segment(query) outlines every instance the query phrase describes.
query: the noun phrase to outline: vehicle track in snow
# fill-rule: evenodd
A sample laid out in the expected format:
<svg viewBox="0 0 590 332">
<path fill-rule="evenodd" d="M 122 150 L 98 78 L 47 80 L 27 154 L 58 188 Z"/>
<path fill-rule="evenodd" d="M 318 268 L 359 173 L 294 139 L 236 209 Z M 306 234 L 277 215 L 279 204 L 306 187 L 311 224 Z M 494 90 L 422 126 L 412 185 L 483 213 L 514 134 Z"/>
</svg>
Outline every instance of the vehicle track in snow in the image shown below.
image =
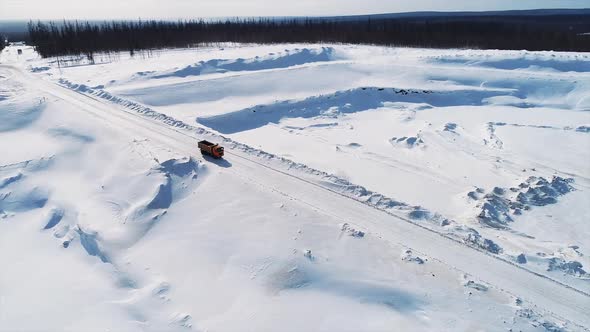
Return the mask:
<svg viewBox="0 0 590 332">
<path fill-rule="evenodd" d="M 522 267 L 514 263 L 480 249 L 471 247 L 452 237 L 385 210 L 378 208 L 360 200 L 286 171 L 271 166 L 263 162 L 264 158 L 259 157 L 236 150 L 226 151 L 232 166 L 224 169 L 220 167 L 220 171 L 233 173 L 252 182 L 346 222 L 363 227 L 386 240 L 408 247 L 419 253 L 441 262 L 457 271 L 471 275 L 506 293 L 522 299 L 529 304 L 570 323 L 585 328 L 590 328 L 590 295 L 587 291 L 576 288 L 542 274 Z M 110 103 L 80 92 L 70 90 L 32 76 L 13 67 L 2 66 L 12 72 L 13 77 L 46 93 L 77 106 L 83 111 L 122 130 L 156 140 L 179 152 L 190 155 L 195 155 L 197 137 L 188 133 L 118 105 Z"/>
</svg>

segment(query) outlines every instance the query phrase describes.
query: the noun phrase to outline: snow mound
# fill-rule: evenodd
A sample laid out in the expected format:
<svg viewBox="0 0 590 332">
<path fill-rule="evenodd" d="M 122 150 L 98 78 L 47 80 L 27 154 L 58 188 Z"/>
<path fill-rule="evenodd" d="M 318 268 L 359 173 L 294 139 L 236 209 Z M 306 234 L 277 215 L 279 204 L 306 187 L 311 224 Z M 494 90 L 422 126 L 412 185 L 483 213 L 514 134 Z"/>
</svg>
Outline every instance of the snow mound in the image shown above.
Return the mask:
<svg viewBox="0 0 590 332">
<path fill-rule="evenodd" d="M 16 182 L 17 182 L 23 178 L 23 174 L 19 172 L 19 173 L 13 176 L 6 177 L 2 179 L 0 179 L 0 189 L 2 189 Z"/>
<path fill-rule="evenodd" d="M 348 223 L 344 223 L 341 228 L 342 232 L 343 232 L 352 237 L 361 238 L 365 236 L 365 232 L 361 231 L 351 227 Z"/>
<path fill-rule="evenodd" d="M 473 246 L 494 254 L 499 254 L 504 250 L 500 246 L 490 239 L 484 238 L 474 229 L 468 228 L 466 233 L 463 238 L 463 242 L 468 245 Z"/>
<path fill-rule="evenodd" d="M 476 205 L 479 211 L 477 218 L 484 225 L 496 228 L 505 228 L 509 222 L 514 222 L 514 216 L 520 215 L 525 211 L 531 210 L 531 206 L 543 206 L 557 203 L 558 197 L 567 194 L 575 189 L 570 185 L 574 180 L 571 178 L 565 179 L 555 175 L 551 181 L 541 177 L 536 177 L 532 176 L 517 186 L 509 189 L 496 187 L 490 192 L 486 194 L 484 189 L 479 188 L 466 194 L 468 198 L 477 202 Z"/>
<path fill-rule="evenodd" d="M 484 139 L 484 144 L 493 148 L 502 149 L 503 149 L 504 142 L 497 136 L 496 131 L 496 124 L 492 123 L 488 123 L 487 128 L 488 136 L 489 134 L 488 138 Z"/>
<path fill-rule="evenodd" d="M 191 182 L 197 179 L 199 164 L 193 157 L 185 158 L 179 159 L 171 159 L 161 163 L 150 172 L 150 175 L 161 176 L 162 180 L 153 197 L 145 207 L 148 210 L 159 210 L 168 209 L 174 201 L 177 201 L 183 197 L 191 187 Z"/>
<path fill-rule="evenodd" d="M 166 209 L 170 207 L 175 199 L 177 200 L 182 197 L 189 187 L 189 185 L 185 180 L 191 181 L 197 179 L 198 170 L 199 166 L 197 161 L 191 157 L 190 158 L 174 159 L 168 160 L 158 165 L 154 170 L 156 172 L 162 174 L 164 178 L 151 201 L 147 204 L 146 208 L 151 210 L 160 209 Z"/>
<path fill-rule="evenodd" d="M 421 265 L 425 263 L 425 260 L 418 256 L 414 255 L 413 251 L 409 249 L 402 251 L 401 257 L 402 261 L 415 263 Z"/>
<path fill-rule="evenodd" d="M 331 122 L 329 123 L 324 123 L 314 124 L 307 126 L 303 127 L 293 126 L 284 126 L 285 129 L 291 132 L 296 131 L 301 131 L 317 129 L 325 129 L 337 127 L 339 126 L 339 123 L 335 122 Z"/>
<path fill-rule="evenodd" d="M 4 192 L 0 192 L 0 212 L 7 214 L 7 213 L 24 212 L 36 209 L 43 208 L 49 199 L 49 194 L 47 190 L 37 187 L 30 189 L 19 189 L 14 191 Z"/>
<path fill-rule="evenodd" d="M 456 134 L 456 130 L 458 126 L 456 123 L 446 123 L 444 127 L 443 131 L 451 132 Z"/>
<path fill-rule="evenodd" d="M 378 282 L 371 282 L 369 277 L 351 280 L 340 278 L 340 273 L 332 271 L 308 261 L 300 264 L 293 262 L 284 264 L 268 275 L 266 285 L 271 291 L 278 292 L 285 290 L 296 292 L 312 292 L 336 296 L 347 299 L 352 299 L 359 302 L 382 306 L 388 309 L 400 312 L 410 312 L 419 310 L 424 303 L 414 294 L 394 287 L 390 283 Z"/>
<path fill-rule="evenodd" d="M 52 136 L 58 138 L 66 138 L 73 139 L 79 142 L 84 143 L 90 143 L 94 141 L 94 137 L 89 135 L 80 133 L 72 129 L 63 127 L 56 128 L 52 128 L 47 131 Z"/>
<path fill-rule="evenodd" d="M 42 158 L 34 160 L 29 160 L 17 163 L 6 165 L 0 165 L 0 217 L 5 218 L 19 212 L 23 212 L 43 208 L 49 199 L 49 191 L 42 187 L 27 185 L 23 186 L 19 184 L 31 173 L 46 169 L 53 161 L 53 157 L 49 158 Z"/>
<path fill-rule="evenodd" d="M 45 223 L 44 229 L 47 230 L 53 228 L 59 224 L 63 218 L 65 213 L 64 209 L 58 208 L 54 208 L 49 211 L 46 224 Z"/>
<path fill-rule="evenodd" d="M 206 74 L 231 72 L 250 71 L 254 71 L 283 68 L 317 62 L 325 62 L 332 61 L 335 57 L 335 50 L 331 47 L 323 47 L 319 49 L 296 49 L 278 53 L 272 53 L 265 56 L 246 59 L 239 58 L 237 59 L 214 59 L 197 63 L 175 71 L 158 74 L 152 74 L 154 78 L 180 77 L 197 76 Z M 139 72 L 135 76 L 147 76 L 151 73 Z"/>
<path fill-rule="evenodd" d="M 0 174 L 3 174 L 5 172 L 25 172 L 23 173 L 40 171 L 48 168 L 54 161 L 54 157 L 53 156 L 49 157 L 36 159 L 33 159 L 11 164 L 4 165 L 0 165 Z"/>
<path fill-rule="evenodd" d="M 190 177 L 195 179 L 197 176 L 199 165 L 197 161 L 191 157 L 190 158 L 174 159 L 168 160 L 160 164 L 157 170 L 159 170 L 168 176 L 185 177 Z"/>
<path fill-rule="evenodd" d="M 267 282 L 268 285 L 271 289 L 276 291 L 301 288 L 307 286 L 313 281 L 314 277 L 310 274 L 308 270 L 296 264 L 287 264 L 279 268 L 271 273 Z"/>
<path fill-rule="evenodd" d="M 491 128 L 507 126 L 518 127 L 532 128 L 543 129 L 562 130 L 567 131 L 572 130 L 574 129 L 570 126 L 560 127 L 549 125 L 538 125 L 526 124 L 516 123 L 496 122 L 489 122 L 488 124 Z M 576 128 L 577 133 L 578 132 L 586 132 L 586 127 L 582 126 Z"/>
<path fill-rule="evenodd" d="M 428 76 L 432 81 L 447 87 L 466 89 L 466 88 L 492 90 L 499 91 L 497 95 L 485 98 L 484 103 L 488 105 L 505 106 L 524 108 L 546 107 L 571 110 L 571 109 L 584 110 L 588 109 L 588 83 L 583 80 L 568 80 L 550 76 L 552 73 L 544 73 L 549 77 L 541 79 L 532 79 L 527 75 L 514 76 L 517 72 L 509 71 L 490 76 L 485 74 L 491 71 L 481 67 L 472 69 L 473 73 L 465 74 L 471 70 L 459 71 L 449 68 L 445 74 L 434 73 Z M 529 72 L 533 75 L 543 75 L 537 70 Z M 557 76 L 562 75 L 556 72 Z"/>
<path fill-rule="evenodd" d="M 567 261 L 561 258 L 554 257 L 554 258 L 549 259 L 549 263 L 547 271 L 558 271 L 574 276 L 584 278 L 590 278 L 590 274 L 589 274 L 583 269 L 583 265 L 577 261 Z"/>
<path fill-rule="evenodd" d="M 36 73 L 48 71 L 52 68 L 48 66 L 42 66 L 40 67 L 31 67 L 30 70 L 31 72 Z"/>
<path fill-rule="evenodd" d="M 516 317 L 524 318 L 532 322 L 532 326 L 541 328 L 545 331 L 552 332 L 565 332 L 571 330 L 564 325 L 566 324 L 550 321 L 544 318 L 544 316 L 528 308 L 521 308 L 515 311 Z"/>
<path fill-rule="evenodd" d="M 179 159 L 171 159 L 161 163 L 150 171 L 149 175 L 162 177 L 162 179 L 151 200 L 146 204 L 145 209 L 150 210 L 162 210 L 167 209 L 171 206 L 173 202 L 182 199 L 191 188 L 192 182 L 197 179 L 199 167 L 198 163 L 193 157 L 185 158 Z"/>
<path fill-rule="evenodd" d="M 474 289 L 481 292 L 485 292 L 489 290 L 489 286 L 481 282 L 476 281 L 472 279 L 469 275 L 464 274 L 463 276 L 462 274 L 462 285 L 465 287 Z"/>
<path fill-rule="evenodd" d="M 432 58 L 430 61 L 438 64 L 442 64 L 483 67 L 504 70 L 544 70 L 564 72 L 590 72 L 590 61 L 577 59 L 572 59 L 566 56 L 562 56 L 558 58 L 554 55 L 553 56 L 521 53 L 517 53 L 503 58 L 496 57 L 490 58 L 483 56 L 463 56 L 457 55 L 453 57 L 448 56 Z"/>
<path fill-rule="evenodd" d="M 29 93 L 24 93 L 17 87 L 10 87 L 6 91 L 3 86 L 0 90 L 0 132 L 17 130 L 28 126 L 38 119 L 46 105 L 43 98 L 40 98 Z"/>
<path fill-rule="evenodd" d="M 390 144 L 394 146 L 400 146 L 405 147 L 411 149 L 417 147 L 421 147 L 425 146 L 425 144 L 423 140 L 419 135 L 416 136 L 406 137 L 407 136 L 396 138 L 398 137 L 394 137 L 389 140 Z"/>
<path fill-rule="evenodd" d="M 110 263 L 110 259 L 101 247 L 100 244 L 97 232 L 86 232 L 79 225 L 76 227 L 76 231 L 79 237 L 82 246 L 90 256 L 95 256 L 99 258 L 103 263 Z"/>
<path fill-rule="evenodd" d="M 531 177 L 519 187 L 523 188 L 527 188 L 527 192 L 520 192 L 517 197 L 518 202 L 524 205 L 528 204 L 536 206 L 543 206 L 557 203 L 557 197 L 564 195 L 574 190 L 574 189 L 570 184 L 575 180 L 572 178 L 565 179 L 558 176 L 554 176 L 551 182 L 541 177 Z"/>
<path fill-rule="evenodd" d="M 160 184 L 153 199 L 147 204 L 146 209 L 166 209 L 170 207 L 173 201 L 172 194 L 172 181 L 170 177 L 166 176 L 164 183 Z"/>
<path fill-rule="evenodd" d="M 193 328 L 192 317 L 191 315 L 183 313 L 175 313 L 171 319 L 171 323 L 175 325 L 180 326 L 187 329 L 191 329 Z"/>
<path fill-rule="evenodd" d="M 487 291 L 488 289 L 489 288 L 485 285 L 481 283 L 478 283 L 472 280 L 468 280 L 464 285 L 466 287 L 472 288 L 479 291 Z"/>
</svg>

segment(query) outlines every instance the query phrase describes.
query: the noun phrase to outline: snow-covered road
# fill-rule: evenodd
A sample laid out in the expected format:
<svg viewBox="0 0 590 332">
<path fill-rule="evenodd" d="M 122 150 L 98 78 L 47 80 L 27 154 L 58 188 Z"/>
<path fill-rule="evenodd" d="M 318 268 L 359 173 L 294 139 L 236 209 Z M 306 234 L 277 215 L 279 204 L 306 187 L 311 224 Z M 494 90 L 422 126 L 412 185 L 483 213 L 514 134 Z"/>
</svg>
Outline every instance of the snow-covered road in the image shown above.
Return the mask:
<svg viewBox="0 0 590 332">
<path fill-rule="evenodd" d="M 263 158 L 256 157 L 238 150 L 229 150 L 226 163 L 219 163 L 219 172 L 229 172 L 253 184 L 281 194 L 288 198 L 309 206 L 342 222 L 348 222 L 362 227 L 372 234 L 392 243 L 404 245 L 411 248 L 415 251 L 444 263 L 456 270 L 488 283 L 493 287 L 519 298 L 543 311 L 553 314 L 572 323 L 590 329 L 590 297 L 587 290 L 576 288 L 534 273 L 481 251 L 476 250 L 397 216 L 382 211 L 299 177 L 295 173 L 291 174 L 265 163 Z M 166 146 L 173 150 L 197 157 L 196 141 L 198 138 L 153 120 L 127 111 L 121 106 L 102 101 L 39 79 L 17 68 L 9 66 L 0 66 L 13 74 L 12 78 L 19 81 L 24 85 L 33 87 L 76 106 L 79 110 L 90 114 L 114 128 L 147 138 Z"/>
</svg>

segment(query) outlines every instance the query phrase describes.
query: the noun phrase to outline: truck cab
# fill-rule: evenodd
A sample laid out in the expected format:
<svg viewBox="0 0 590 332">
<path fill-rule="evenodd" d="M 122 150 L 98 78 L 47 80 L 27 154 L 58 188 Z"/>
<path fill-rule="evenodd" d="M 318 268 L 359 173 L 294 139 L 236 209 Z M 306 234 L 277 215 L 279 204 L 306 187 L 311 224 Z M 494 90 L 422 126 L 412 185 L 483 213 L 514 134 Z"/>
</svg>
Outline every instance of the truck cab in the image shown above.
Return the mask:
<svg viewBox="0 0 590 332">
<path fill-rule="evenodd" d="M 221 146 L 217 145 L 217 146 L 213 148 L 213 156 L 217 158 L 222 158 L 224 155 L 224 148 Z"/>
</svg>

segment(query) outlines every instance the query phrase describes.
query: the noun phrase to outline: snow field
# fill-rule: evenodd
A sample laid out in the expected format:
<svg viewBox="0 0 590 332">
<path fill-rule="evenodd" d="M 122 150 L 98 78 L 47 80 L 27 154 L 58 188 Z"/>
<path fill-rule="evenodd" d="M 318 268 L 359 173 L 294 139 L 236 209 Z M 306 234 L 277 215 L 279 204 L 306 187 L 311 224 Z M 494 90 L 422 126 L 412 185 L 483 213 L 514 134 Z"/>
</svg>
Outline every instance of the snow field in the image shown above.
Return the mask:
<svg viewBox="0 0 590 332">
<path fill-rule="evenodd" d="M 44 92 L 0 69 L 3 81 L 0 103 L 2 113 L 0 187 L 1 260 L 20 263 L 0 277 L 0 330 L 56 329 L 195 330 L 342 330 L 387 330 L 396 325 L 408 330 L 505 330 L 582 329 L 577 323 L 552 314 L 550 308 L 535 306 L 410 247 L 413 241 L 393 243 L 380 228 L 363 227 L 325 211 L 321 201 L 311 206 L 281 192 L 281 183 L 269 188 L 230 156 L 220 164 L 201 159 L 186 141 L 181 144 L 133 127 L 126 128 L 81 111 L 71 99 Z M 588 266 L 587 219 L 588 157 L 587 72 L 585 54 L 503 52 L 410 50 L 344 46 L 319 47 L 285 45 L 268 47 L 251 46 L 191 51 L 166 51 L 153 58 L 115 59 L 110 63 L 58 69 L 52 61 L 30 58 L 24 62 L 36 75 L 75 90 L 98 100 L 162 119 L 179 128 L 201 128 L 200 135 L 226 136 L 228 145 L 275 167 L 281 156 L 301 164 L 287 164 L 292 173 L 337 189 L 349 187 L 353 195 L 369 187 L 368 204 L 391 210 L 493 252 L 498 244 L 502 257 L 522 262 L 521 253 L 526 259 L 525 266 L 587 292 L 589 284 L 581 266 Z M 481 219 L 482 210 L 492 211 L 517 200 L 515 189 L 524 183 L 543 194 L 529 197 L 520 215 L 507 208 L 509 218 Z M 565 191 L 553 175 L 568 181 L 572 189 Z M 31 272 L 38 268 L 46 272 L 43 280 Z M 6 50 L 2 58 L 21 64 Z M 48 299 L 63 306 L 58 312 Z M 336 175 L 328 177 L 308 167 Z"/>
</svg>

